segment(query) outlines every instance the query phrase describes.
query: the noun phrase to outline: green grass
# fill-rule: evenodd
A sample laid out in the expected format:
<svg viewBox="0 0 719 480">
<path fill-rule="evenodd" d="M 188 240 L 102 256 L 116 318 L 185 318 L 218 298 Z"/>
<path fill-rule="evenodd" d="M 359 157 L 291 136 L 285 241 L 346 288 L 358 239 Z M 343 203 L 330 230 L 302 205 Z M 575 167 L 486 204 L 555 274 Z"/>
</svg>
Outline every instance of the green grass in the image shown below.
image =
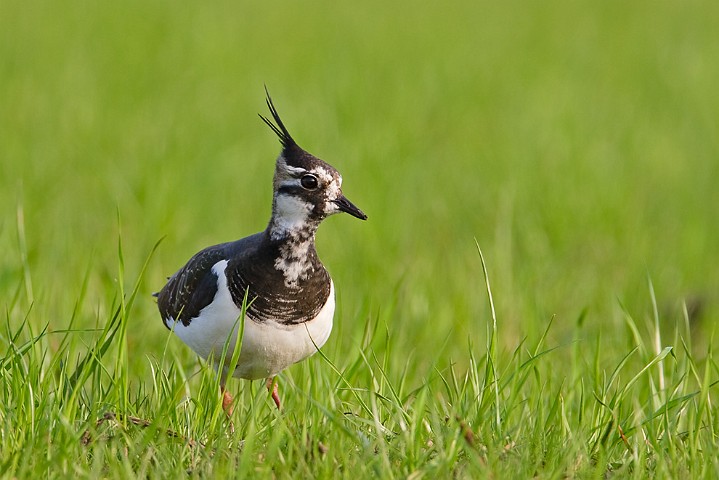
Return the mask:
<svg viewBox="0 0 719 480">
<path fill-rule="evenodd" d="M 6 478 L 68 477 L 107 478 L 186 476 L 551 478 L 715 478 L 719 473 L 719 367 L 714 339 L 719 310 L 719 122 L 719 35 L 715 27 L 719 6 L 711 2 L 461 2 L 426 5 L 406 2 L 316 3 L 213 2 L 193 4 L 130 1 L 114 4 L 75 2 L 0 2 L 0 406 L 0 474 Z M 199 248 L 260 231 L 268 222 L 273 164 L 280 145 L 255 114 L 265 112 L 263 83 L 267 85 L 286 123 L 299 143 L 343 172 L 345 194 L 369 215 L 367 223 L 337 215 L 320 227 L 317 249 L 336 282 L 338 306 L 333 334 L 319 355 L 280 374 L 284 410 L 278 414 L 261 382 L 229 382 L 237 398 L 232 433 L 221 408 L 216 375 L 161 324 L 151 293 Z"/>
</svg>

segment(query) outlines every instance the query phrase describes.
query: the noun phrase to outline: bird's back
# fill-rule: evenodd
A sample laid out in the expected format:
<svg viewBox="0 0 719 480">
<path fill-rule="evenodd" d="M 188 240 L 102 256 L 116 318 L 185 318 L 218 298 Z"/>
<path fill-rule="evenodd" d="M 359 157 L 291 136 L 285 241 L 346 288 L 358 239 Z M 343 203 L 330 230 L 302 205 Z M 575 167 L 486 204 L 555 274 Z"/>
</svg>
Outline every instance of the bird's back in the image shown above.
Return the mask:
<svg viewBox="0 0 719 480">
<path fill-rule="evenodd" d="M 261 241 L 262 232 L 234 242 L 220 244 L 205 248 L 196 254 L 168 280 L 166 284 L 158 294 L 158 307 L 163 321 L 167 328 L 172 328 L 173 321 L 179 321 L 185 326 L 189 325 L 192 319 L 198 317 L 201 311 L 212 302 L 217 292 L 217 285 L 218 275 L 211 269 L 214 265 L 223 260 L 227 261 L 232 258 L 239 258 L 250 255 L 256 251 Z"/>
</svg>

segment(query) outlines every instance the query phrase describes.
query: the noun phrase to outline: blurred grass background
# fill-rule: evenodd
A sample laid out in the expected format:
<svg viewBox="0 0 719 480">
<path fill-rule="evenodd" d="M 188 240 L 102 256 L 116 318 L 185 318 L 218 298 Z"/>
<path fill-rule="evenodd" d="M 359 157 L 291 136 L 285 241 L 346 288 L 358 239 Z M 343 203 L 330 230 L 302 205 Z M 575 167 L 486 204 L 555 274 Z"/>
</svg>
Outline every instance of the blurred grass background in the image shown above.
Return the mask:
<svg viewBox="0 0 719 480">
<path fill-rule="evenodd" d="M 263 230 L 269 214 L 272 166 L 279 145 L 255 114 L 265 110 L 262 85 L 266 83 L 289 127 L 300 143 L 344 172 L 346 194 L 370 214 L 369 223 L 334 217 L 319 231 L 319 251 L 336 279 L 343 309 L 334 343 L 349 346 L 365 319 L 358 314 L 392 304 L 396 309 L 387 326 L 411 344 L 423 345 L 446 333 L 463 348 L 465 335 L 482 334 L 485 309 L 474 237 L 485 250 L 496 289 L 504 339 L 510 344 L 556 314 L 559 331 L 588 307 L 588 323 L 615 328 L 616 297 L 640 313 L 648 308 L 647 274 L 674 317 L 683 298 L 702 303 L 705 318 L 716 318 L 719 254 L 718 70 L 719 37 L 712 25 L 716 6 L 707 2 L 505 2 L 457 2 L 445 5 L 369 2 L 353 5 L 289 2 L 274 5 L 228 2 L 178 5 L 173 2 L 127 2 L 114 5 L 90 2 L 3 2 L 0 31 L 2 168 L 0 192 L 3 290 L 11 293 L 21 268 L 16 236 L 16 211 L 23 208 L 30 270 L 37 307 L 63 322 L 88 268 L 91 288 L 113 281 L 118 209 L 128 263 L 136 269 L 156 240 L 165 237 L 142 291 L 149 295 L 198 248 Z M 137 342 L 164 333 L 147 294 L 133 336 Z"/>
<path fill-rule="evenodd" d="M 317 250 L 335 279 L 339 302 L 335 331 L 325 350 L 332 360 L 358 348 L 367 321 L 381 321 L 393 339 L 397 366 L 413 357 L 408 381 L 417 383 L 434 363 L 467 365 L 466 343 L 484 344 L 489 312 L 474 238 L 484 251 L 497 304 L 501 349 L 512 350 L 525 336 L 538 336 L 556 315 L 550 336 L 557 345 L 572 341 L 578 319 L 583 318 L 581 341 L 590 346 L 601 333 L 606 356 L 626 354 L 621 304 L 643 323 L 651 317 L 650 277 L 656 292 L 663 329 L 670 333 L 682 318 L 682 302 L 688 302 L 697 351 L 705 352 L 719 312 L 719 93 L 719 34 L 715 26 L 719 4 L 705 1 L 501 2 L 418 3 L 414 2 L 177 2 L 132 0 L 119 3 L 72 1 L 0 2 L 0 298 L 11 322 L 23 317 L 31 303 L 30 322 L 65 329 L 79 298 L 79 324 L 91 326 L 117 294 L 117 236 L 121 232 L 128 278 L 134 278 L 156 240 L 165 237 L 144 278 L 127 335 L 133 378 L 148 378 L 147 361 L 167 338 L 151 294 L 198 249 L 263 230 L 270 215 L 272 165 L 280 149 L 277 140 L 255 115 L 265 112 L 263 84 L 268 87 L 287 126 L 302 146 L 342 171 L 345 194 L 369 215 L 368 223 L 338 215 L 320 228 Z M 176 340 L 169 344 L 192 370 L 195 356 Z"/>
</svg>

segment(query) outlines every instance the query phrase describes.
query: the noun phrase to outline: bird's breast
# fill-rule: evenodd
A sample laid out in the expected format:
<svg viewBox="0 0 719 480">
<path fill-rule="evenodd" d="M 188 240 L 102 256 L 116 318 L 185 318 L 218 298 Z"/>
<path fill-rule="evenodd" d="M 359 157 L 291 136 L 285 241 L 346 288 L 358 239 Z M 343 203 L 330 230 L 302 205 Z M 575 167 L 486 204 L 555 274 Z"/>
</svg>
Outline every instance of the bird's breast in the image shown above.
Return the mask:
<svg viewBox="0 0 719 480">
<path fill-rule="evenodd" d="M 273 321 L 283 324 L 299 324 L 307 322 L 316 317 L 328 301 L 331 291 L 331 277 L 316 257 L 316 254 L 294 258 L 281 255 L 277 250 L 267 255 L 259 256 L 252 259 L 244 257 L 230 260 L 225 270 L 228 289 L 236 305 L 241 306 L 246 294 L 250 303 L 247 308 L 248 314 L 258 322 Z"/>
<path fill-rule="evenodd" d="M 328 339 L 332 329 L 335 305 L 333 284 L 328 275 L 327 293 L 317 312 L 302 322 L 287 321 L 286 308 L 294 309 L 302 303 L 303 296 L 299 296 L 296 300 L 280 299 L 265 303 L 272 298 L 247 296 L 250 302 L 244 322 L 241 318 L 241 299 L 238 307 L 237 296 L 232 291 L 232 280 L 228 276 L 228 260 L 221 260 L 211 268 L 217 279 L 217 291 L 212 302 L 187 324 L 177 322 L 174 326 L 175 333 L 200 356 L 206 359 L 212 356 L 216 359 L 220 357 L 227 342 L 227 359 L 231 358 L 240 328 L 244 326 L 240 355 L 236 370 L 232 373 L 235 377 L 248 379 L 265 378 L 273 375 L 292 364 L 300 361 L 315 353 Z M 262 298 L 260 311 L 254 304 Z"/>
</svg>

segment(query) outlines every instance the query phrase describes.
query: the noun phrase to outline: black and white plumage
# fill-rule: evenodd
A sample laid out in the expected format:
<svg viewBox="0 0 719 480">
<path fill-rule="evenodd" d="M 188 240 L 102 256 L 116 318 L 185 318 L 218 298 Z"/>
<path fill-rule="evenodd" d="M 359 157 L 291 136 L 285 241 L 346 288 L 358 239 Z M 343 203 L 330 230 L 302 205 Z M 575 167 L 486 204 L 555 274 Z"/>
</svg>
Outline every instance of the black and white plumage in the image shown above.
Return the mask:
<svg viewBox="0 0 719 480">
<path fill-rule="evenodd" d="M 267 228 L 262 232 L 236 241 L 208 247 L 195 255 L 169 279 L 166 285 L 157 295 L 159 309 L 165 326 L 171 329 L 202 358 L 212 357 L 218 359 L 228 338 L 230 347 L 226 360 L 231 358 L 238 330 L 237 322 L 246 292 L 251 302 L 247 310 L 239 360 L 234 370 L 221 372 L 223 389 L 228 375 L 246 379 L 268 378 L 268 388 L 274 376 L 285 368 L 310 356 L 325 343 L 331 333 L 335 304 L 333 283 L 315 251 L 315 233 L 322 220 L 335 213 L 345 212 L 364 220 L 367 216 L 341 194 L 342 177 L 335 168 L 300 148 L 286 129 L 268 94 L 267 103 L 275 123 L 260 114 L 261 119 L 278 135 L 283 148 L 276 162 L 273 184 L 272 214 Z M 224 406 L 231 411 L 231 397 L 225 392 Z M 280 406 L 275 383 L 274 400 Z"/>
</svg>

